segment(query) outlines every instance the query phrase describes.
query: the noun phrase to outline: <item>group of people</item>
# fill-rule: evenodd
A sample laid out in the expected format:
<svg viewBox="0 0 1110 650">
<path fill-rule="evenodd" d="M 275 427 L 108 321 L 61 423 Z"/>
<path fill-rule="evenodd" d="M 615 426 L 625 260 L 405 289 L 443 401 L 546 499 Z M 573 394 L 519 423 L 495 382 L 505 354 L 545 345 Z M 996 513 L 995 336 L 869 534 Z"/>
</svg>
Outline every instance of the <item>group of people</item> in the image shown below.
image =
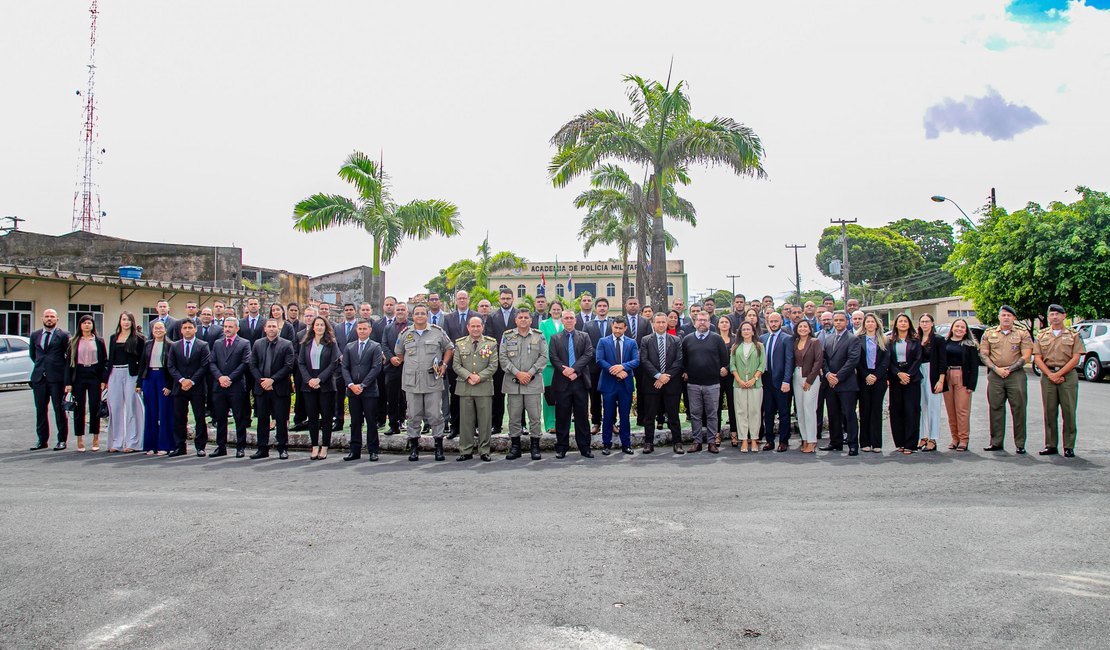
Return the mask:
<svg viewBox="0 0 1110 650">
<path fill-rule="evenodd" d="M 68 447 L 67 410 L 72 410 L 77 451 L 100 450 L 100 419 L 108 412 L 107 451 L 170 456 L 187 455 L 188 415 L 191 410 L 196 456 L 229 454 L 229 426 L 234 422 L 234 455 L 246 456 L 247 428 L 257 419 L 255 459 L 269 457 L 271 431 L 279 458 L 288 458 L 289 429 L 309 431 L 312 460 L 327 458 L 332 436 L 350 413 L 349 452 L 343 460 L 378 459 L 381 429 L 391 436 L 407 431 L 409 460 L 419 460 L 421 434 L 432 434 L 435 460 L 445 460 L 443 439 L 460 437 L 458 460 L 491 460 L 490 440 L 508 418 L 509 460 L 522 457 L 526 429 L 531 459 L 539 460 L 543 432 L 555 433 L 557 458 L 569 453 L 572 426 L 577 452 L 592 459 L 592 435 L 601 433 L 603 453 L 632 454 L 631 411 L 644 431 L 642 453 L 654 453 L 656 431 L 667 429 L 674 454 L 720 450 L 726 412 L 730 442 L 742 452 L 788 451 L 793 410 L 803 453 L 846 450 L 849 456 L 882 451 L 884 400 L 894 446 L 900 454 L 936 451 L 941 437 L 940 411 L 947 410 L 951 451 L 968 451 L 971 405 L 981 364 L 987 366 L 991 451 L 1003 450 L 1007 403 L 1010 407 L 1016 453 L 1025 453 L 1026 366 L 1032 357 L 1039 368 L 1045 411 L 1045 456 L 1059 452 L 1059 419 L 1063 419 L 1063 455 L 1073 457 L 1076 437 L 1077 366 L 1084 350 L 1082 340 L 1064 324 L 1063 306 L 1048 307 L 1048 326 L 1034 337 L 1014 324 L 1015 311 L 1003 305 L 997 327 L 989 328 L 978 342 L 965 319 L 956 319 L 942 338 L 931 315 L 896 317 L 888 334 L 876 314 L 865 313 L 853 299 L 840 311 L 832 299 L 776 309 L 770 296 L 750 302 L 736 294 L 730 313 L 719 315 L 711 298 L 686 310 L 682 299 L 657 312 L 629 296 L 620 315 L 610 315 L 608 299 L 581 295 L 578 312 L 538 295 L 533 308 L 517 304 L 512 290 L 503 289 L 495 306 L 482 299 L 472 311 L 468 292 L 459 290 L 448 308 L 434 292 L 413 307 L 388 296 L 378 318 L 369 303 L 343 305 L 341 319 L 332 322 L 329 306 L 271 305 L 265 314 L 256 298 L 247 299 L 242 317 L 218 301 L 202 309 L 189 301 L 184 318 L 173 318 L 162 300 L 145 332 L 132 313 L 124 311 L 107 341 L 99 336 L 92 315 L 80 316 L 73 336 L 59 327 L 57 312 L 48 308 L 30 339 L 38 442 L 32 451 L 49 447 L 48 409 L 53 405 L 58 451 Z M 684 405 L 694 444 L 683 446 L 680 407 Z M 215 449 L 208 453 L 208 420 L 216 429 Z M 827 420 L 828 443 L 817 447 L 823 420 Z"/>
</svg>

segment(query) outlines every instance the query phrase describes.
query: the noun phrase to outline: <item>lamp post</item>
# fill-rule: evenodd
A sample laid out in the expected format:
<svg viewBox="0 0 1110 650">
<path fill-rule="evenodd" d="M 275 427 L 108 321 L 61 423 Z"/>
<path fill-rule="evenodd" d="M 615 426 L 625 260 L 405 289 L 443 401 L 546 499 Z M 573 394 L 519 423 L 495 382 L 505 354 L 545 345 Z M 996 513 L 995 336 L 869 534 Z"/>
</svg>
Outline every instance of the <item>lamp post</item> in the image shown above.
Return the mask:
<svg viewBox="0 0 1110 650">
<path fill-rule="evenodd" d="M 966 222 L 972 230 L 977 230 L 975 223 L 970 218 L 964 210 L 953 200 L 947 197 L 939 195 L 933 195 L 930 200 L 938 203 L 942 203 L 946 201 L 950 202 L 957 207 L 957 208 L 962 214 Z"/>
</svg>

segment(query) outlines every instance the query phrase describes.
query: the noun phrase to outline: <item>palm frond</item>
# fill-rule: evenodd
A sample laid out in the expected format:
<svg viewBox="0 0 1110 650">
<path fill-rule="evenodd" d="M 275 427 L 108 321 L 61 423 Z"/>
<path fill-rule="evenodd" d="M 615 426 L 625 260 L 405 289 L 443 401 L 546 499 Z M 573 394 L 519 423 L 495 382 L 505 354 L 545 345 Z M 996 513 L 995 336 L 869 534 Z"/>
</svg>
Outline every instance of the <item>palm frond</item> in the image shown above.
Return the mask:
<svg viewBox="0 0 1110 650">
<path fill-rule="evenodd" d="M 379 176 L 380 171 L 377 164 L 362 152 L 353 151 L 345 160 L 338 173 L 339 178 L 352 184 L 358 189 L 359 195 L 362 199 L 377 204 L 381 203 L 383 181 Z"/>
<path fill-rule="evenodd" d="M 334 227 L 348 225 L 354 225 L 363 226 L 365 222 L 364 216 L 358 209 L 354 202 L 347 198 L 342 196 L 319 193 L 302 200 L 295 205 L 293 218 L 294 222 L 293 228 L 302 232 L 318 232 Z"/>
<path fill-rule="evenodd" d="M 458 209 L 453 203 L 437 199 L 414 200 L 407 204 L 397 207 L 393 213 L 401 220 L 405 236 L 417 239 L 424 239 L 436 234 L 449 237 L 459 234 L 463 230 Z"/>
</svg>

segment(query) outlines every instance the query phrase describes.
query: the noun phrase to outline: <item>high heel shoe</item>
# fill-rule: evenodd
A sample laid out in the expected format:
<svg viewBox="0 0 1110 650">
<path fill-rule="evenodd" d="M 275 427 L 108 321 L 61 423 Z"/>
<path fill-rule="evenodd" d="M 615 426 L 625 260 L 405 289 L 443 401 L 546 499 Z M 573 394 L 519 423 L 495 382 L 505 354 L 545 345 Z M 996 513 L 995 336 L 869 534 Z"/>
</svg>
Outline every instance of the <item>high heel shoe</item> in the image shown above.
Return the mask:
<svg viewBox="0 0 1110 650">
<path fill-rule="evenodd" d="M 310 460 L 319 460 L 319 447 L 315 446 L 311 448 Z"/>
<path fill-rule="evenodd" d="M 732 430 L 731 435 L 731 446 L 733 447 L 737 447 L 738 445 L 738 436 L 736 432 Z"/>
<path fill-rule="evenodd" d="M 329 448 L 321 446 L 320 449 L 318 457 L 319 460 L 323 460 L 327 458 L 327 454 Z"/>
<path fill-rule="evenodd" d="M 925 449 L 922 451 L 931 452 L 935 452 L 937 449 L 937 444 L 935 440 L 928 440 Z"/>
<path fill-rule="evenodd" d="M 920 439 L 917 448 L 918 451 L 924 451 L 929 441 L 928 439 Z"/>
<path fill-rule="evenodd" d="M 740 446 L 740 453 L 749 453 L 749 441 L 745 438 Z M 732 446 L 737 446 L 735 441 Z M 734 441 L 737 439 L 734 436 Z"/>
</svg>

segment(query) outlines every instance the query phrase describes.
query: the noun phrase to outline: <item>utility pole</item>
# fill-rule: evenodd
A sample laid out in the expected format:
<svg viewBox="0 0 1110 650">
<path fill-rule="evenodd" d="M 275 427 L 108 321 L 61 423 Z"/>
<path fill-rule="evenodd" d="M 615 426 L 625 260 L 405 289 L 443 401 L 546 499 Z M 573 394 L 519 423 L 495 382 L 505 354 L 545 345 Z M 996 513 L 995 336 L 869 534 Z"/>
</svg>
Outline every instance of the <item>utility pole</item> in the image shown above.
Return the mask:
<svg viewBox="0 0 1110 650">
<path fill-rule="evenodd" d="M 786 248 L 790 248 L 794 249 L 796 273 L 796 299 L 799 306 L 801 305 L 800 272 L 798 253 L 798 249 L 802 248 L 806 248 L 806 245 L 798 245 L 786 245 Z"/>
<path fill-rule="evenodd" d="M 996 191 L 994 187 L 992 187 L 990 193 L 990 198 L 991 214 L 993 214 L 997 207 L 996 196 Z"/>
<path fill-rule="evenodd" d="M 741 277 L 740 275 L 726 275 L 725 277 L 732 279 L 732 293 L 734 297 L 736 294 L 736 283 L 735 285 L 736 278 Z"/>
<path fill-rule="evenodd" d="M 846 304 L 849 298 L 850 266 L 848 256 L 847 224 L 852 223 L 857 223 L 856 219 L 847 220 L 843 219 L 835 220 L 831 219 L 829 223 L 841 225 L 842 231 L 842 257 L 843 255 L 841 271 L 843 286 L 843 298 Z"/>
</svg>

